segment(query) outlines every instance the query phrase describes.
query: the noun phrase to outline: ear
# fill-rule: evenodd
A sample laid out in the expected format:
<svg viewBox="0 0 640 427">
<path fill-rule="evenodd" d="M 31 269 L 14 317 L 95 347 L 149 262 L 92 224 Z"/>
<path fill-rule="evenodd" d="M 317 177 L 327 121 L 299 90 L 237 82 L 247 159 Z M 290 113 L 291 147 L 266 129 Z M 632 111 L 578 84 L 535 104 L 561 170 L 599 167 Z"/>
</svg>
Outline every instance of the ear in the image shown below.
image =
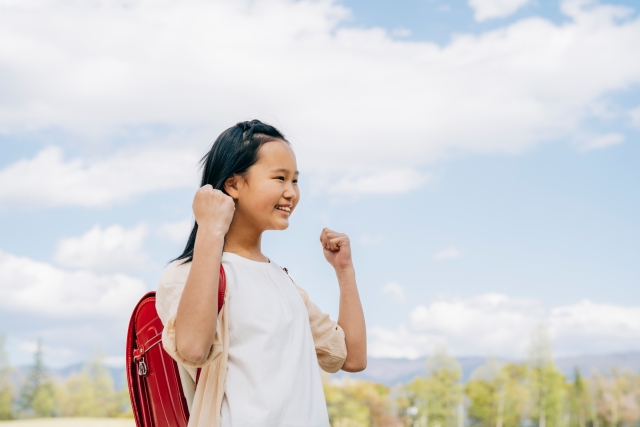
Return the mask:
<svg viewBox="0 0 640 427">
<path fill-rule="evenodd" d="M 227 194 L 235 200 L 238 199 L 239 191 L 240 177 L 234 174 L 225 181 L 224 188 Z"/>
</svg>

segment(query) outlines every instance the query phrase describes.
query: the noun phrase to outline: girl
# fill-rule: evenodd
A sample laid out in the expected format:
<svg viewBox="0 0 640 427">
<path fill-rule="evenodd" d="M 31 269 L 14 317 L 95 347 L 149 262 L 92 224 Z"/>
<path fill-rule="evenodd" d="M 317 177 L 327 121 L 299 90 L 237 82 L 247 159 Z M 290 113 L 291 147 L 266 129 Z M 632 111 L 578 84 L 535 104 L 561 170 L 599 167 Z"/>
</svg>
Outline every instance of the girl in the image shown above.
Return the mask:
<svg viewBox="0 0 640 427">
<path fill-rule="evenodd" d="M 194 198 L 193 209 L 196 221 L 183 253 L 164 270 L 157 291 L 157 311 L 164 325 L 163 347 L 179 364 L 182 381 L 190 411 L 189 427 L 329 427 L 329 422 L 318 365 L 327 372 L 347 371 L 356 372 L 366 368 L 366 337 L 364 316 L 357 289 L 348 236 L 325 228 L 320 235 L 320 242 L 326 259 L 335 270 L 340 289 L 339 321 L 333 321 L 309 300 L 307 293 L 292 282 L 287 273 L 261 252 L 261 238 L 264 230 L 285 230 L 300 198 L 296 158 L 288 142 L 278 130 L 257 120 L 239 123 L 223 132 L 203 159 L 202 183 Z M 219 270 L 221 263 L 226 273 L 227 287 L 222 310 L 217 315 Z M 193 393 L 197 367 L 202 367 L 197 388 Z"/>
</svg>

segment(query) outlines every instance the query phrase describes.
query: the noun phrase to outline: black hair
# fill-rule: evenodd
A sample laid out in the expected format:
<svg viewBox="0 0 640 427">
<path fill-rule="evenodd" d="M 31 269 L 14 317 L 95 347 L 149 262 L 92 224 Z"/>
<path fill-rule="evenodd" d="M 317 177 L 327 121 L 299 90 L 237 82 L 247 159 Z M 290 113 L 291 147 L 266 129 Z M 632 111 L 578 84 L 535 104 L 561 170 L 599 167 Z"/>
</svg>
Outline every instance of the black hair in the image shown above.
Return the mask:
<svg viewBox="0 0 640 427">
<path fill-rule="evenodd" d="M 226 180 L 234 175 L 244 175 L 250 167 L 259 160 L 259 149 L 264 143 L 276 140 L 282 140 L 289 143 L 281 132 L 274 127 L 257 120 L 252 120 L 238 123 L 234 126 L 229 128 L 220 134 L 206 155 L 201 159 L 202 175 L 200 186 L 209 184 L 214 188 L 226 193 L 224 186 Z M 184 263 L 191 262 L 193 258 L 194 247 L 198 228 L 198 224 L 194 220 L 194 225 L 182 254 L 172 261 L 185 260 Z"/>
</svg>

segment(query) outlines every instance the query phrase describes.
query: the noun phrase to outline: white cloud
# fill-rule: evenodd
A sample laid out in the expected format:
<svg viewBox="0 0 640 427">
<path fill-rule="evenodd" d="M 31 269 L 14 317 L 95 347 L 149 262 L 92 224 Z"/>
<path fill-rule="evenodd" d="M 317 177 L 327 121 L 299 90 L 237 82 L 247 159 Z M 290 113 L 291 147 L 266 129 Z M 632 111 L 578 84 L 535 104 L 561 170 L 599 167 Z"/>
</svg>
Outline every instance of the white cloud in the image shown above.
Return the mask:
<svg viewBox="0 0 640 427">
<path fill-rule="evenodd" d="M 389 170 L 357 177 L 347 176 L 338 182 L 331 188 L 331 192 L 336 193 L 394 194 L 405 193 L 409 192 L 419 187 L 428 180 L 429 175 L 420 173 L 413 170 Z"/>
<path fill-rule="evenodd" d="M 188 238 L 195 221 L 191 219 L 174 222 L 166 223 L 161 224 L 157 231 L 157 233 L 159 236 L 176 243 L 186 244 Z"/>
<path fill-rule="evenodd" d="M 114 225 L 104 229 L 97 225 L 81 236 L 66 238 L 59 241 L 53 258 L 60 266 L 81 269 L 87 269 L 99 272 L 122 272 L 144 268 L 149 262 L 149 258 L 143 248 L 143 244 L 148 232 L 146 225 L 142 224 L 130 229 L 126 229 L 119 225 Z"/>
<path fill-rule="evenodd" d="M 49 264 L 23 257 L 19 257 L 0 251 L 0 307 L 5 311 L 25 313 L 41 316 L 66 319 L 107 318 L 116 318 L 120 319 L 128 317 L 136 303 L 145 292 L 146 288 L 141 280 L 123 274 L 101 275 L 85 270 L 69 271 L 57 268 Z"/>
<path fill-rule="evenodd" d="M 598 304 L 585 300 L 572 305 L 553 308 L 548 316 L 552 334 L 560 341 L 565 341 L 568 347 L 584 347 L 604 349 L 608 348 L 614 351 L 620 351 L 625 349 L 625 342 L 637 342 L 640 337 L 640 307 L 624 307 L 611 304 Z"/>
<path fill-rule="evenodd" d="M 381 357 L 404 358 L 414 359 L 425 355 L 433 349 L 443 345 L 444 343 L 434 337 L 423 334 L 417 334 L 407 329 L 406 325 L 401 325 L 396 329 L 392 329 L 376 326 L 368 327 L 368 354 L 374 357 Z"/>
<path fill-rule="evenodd" d="M 454 259 L 459 257 L 462 256 L 462 252 L 456 248 L 455 247 L 451 247 L 451 248 L 444 249 L 437 252 L 433 255 L 433 259 L 437 260 L 441 260 Z"/>
<path fill-rule="evenodd" d="M 405 298 L 404 288 L 400 285 L 396 283 L 389 283 L 383 287 L 382 292 L 385 294 L 390 294 L 392 297 L 394 302 L 402 304 L 406 302 L 406 296 Z"/>
<path fill-rule="evenodd" d="M 197 155 L 194 151 L 187 149 L 167 149 L 125 150 L 99 160 L 89 161 L 78 158 L 65 160 L 61 149 L 57 147 L 49 147 L 40 151 L 34 158 L 21 160 L 0 171 L 0 203 L 4 206 L 25 206 L 30 207 L 75 205 L 88 207 L 108 205 L 128 200 L 135 196 L 149 192 L 197 185 Z"/>
<path fill-rule="evenodd" d="M 594 136 L 588 139 L 581 145 L 581 149 L 587 151 L 607 148 L 614 145 L 617 145 L 623 142 L 625 138 L 624 135 L 617 133 L 609 133 L 606 134 Z"/>
<path fill-rule="evenodd" d="M 587 300 L 574 304 L 547 309 L 538 301 L 512 298 L 499 294 L 487 294 L 467 299 L 442 299 L 427 305 L 418 305 L 410 314 L 408 322 L 395 329 L 376 327 L 370 328 L 371 354 L 378 357 L 417 357 L 429 353 L 437 346 L 446 346 L 458 355 L 495 355 L 515 357 L 525 357 L 530 332 L 540 324 L 548 325 L 558 355 L 573 355 L 583 353 L 606 353 L 640 349 L 640 307 L 626 307 L 593 303 Z"/>
<path fill-rule="evenodd" d="M 538 17 L 530 18 L 478 35 L 459 35 L 443 48 L 433 43 L 399 39 L 379 28 L 356 28 L 348 26 L 348 10 L 331 0 L 307 1 L 270 0 L 244 1 L 109 1 L 90 3 L 60 0 L 48 2 L 26 1 L 0 6 L 0 88 L 0 131 L 11 135 L 36 129 L 60 129 L 71 133 L 111 135 L 133 128 L 160 124 L 178 133 L 205 127 L 219 131 L 241 119 L 257 116 L 282 127 L 297 148 L 301 169 L 330 173 L 337 185 L 334 191 L 375 193 L 405 191 L 417 186 L 419 172 L 432 162 L 459 153 L 519 153 L 542 141 L 571 139 L 597 117 L 596 108 L 608 95 L 622 92 L 640 82 L 640 64 L 636 59 L 640 36 L 640 21 L 625 8 L 564 0 L 561 7 L 569 20 L 558 25 Z M 0 173 L 0 202 L 7 203 L 98 206 L 124 200 L 142 192 L 187 185 L 188 178 L 169 153 L 158 154 L 160 162 L 148 161 L 141 153 L 132 164 L 116 169 L 124 159 L 109 157 L 102 162 L 64 161 L 49 150 L 43 160 L 45 172 L 55 172 L 51 179 L 35 183 L 39 170 L 32 161 L 22 164 L 22 174 L 10 168 Z M 475 0 L 483 16 L 502 14 L 520 5 L 522 1 Z M 374 176 L 343 176 L 353 170 L 379 170 Z M 131 174 L 146 163 L 152 174 Z M 196 157 L 183 163 L 192 171 Z"/>
<path fill-rule="evenodd" d="M 474 17 L 476 21 L 484 21 L 491 18 L 500 18 L 509 16 L 528 3 L 532 0 L 469 0 L 469 5 L 474 11 Z"/>
</svg>

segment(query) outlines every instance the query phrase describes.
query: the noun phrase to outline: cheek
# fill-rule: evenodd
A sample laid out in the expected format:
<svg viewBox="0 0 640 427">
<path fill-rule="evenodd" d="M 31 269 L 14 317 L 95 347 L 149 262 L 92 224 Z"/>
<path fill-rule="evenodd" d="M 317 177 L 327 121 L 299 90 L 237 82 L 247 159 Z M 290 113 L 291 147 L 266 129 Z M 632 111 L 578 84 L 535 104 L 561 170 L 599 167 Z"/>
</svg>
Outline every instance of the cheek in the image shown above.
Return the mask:
<svg viewBox="0 0 640 427">
<path fill-rule="evenodd" d="M 252 205 L 257 209 L 262 211 L 269 210 L 273 209 L 278 202 L 280 194 L 277 187 L 272 185 L 267 184 L 256 188 L 252 198 L 254 199 Z"/>
<path fill-rule="evenodd" d="M 293 200 L 294 208 L 299 203 L 301 195 L 300 192 L 299 188 L 296 188 L 296 192 L 295 190 L 296 196 L 294 202 Z"/>
</svg>

